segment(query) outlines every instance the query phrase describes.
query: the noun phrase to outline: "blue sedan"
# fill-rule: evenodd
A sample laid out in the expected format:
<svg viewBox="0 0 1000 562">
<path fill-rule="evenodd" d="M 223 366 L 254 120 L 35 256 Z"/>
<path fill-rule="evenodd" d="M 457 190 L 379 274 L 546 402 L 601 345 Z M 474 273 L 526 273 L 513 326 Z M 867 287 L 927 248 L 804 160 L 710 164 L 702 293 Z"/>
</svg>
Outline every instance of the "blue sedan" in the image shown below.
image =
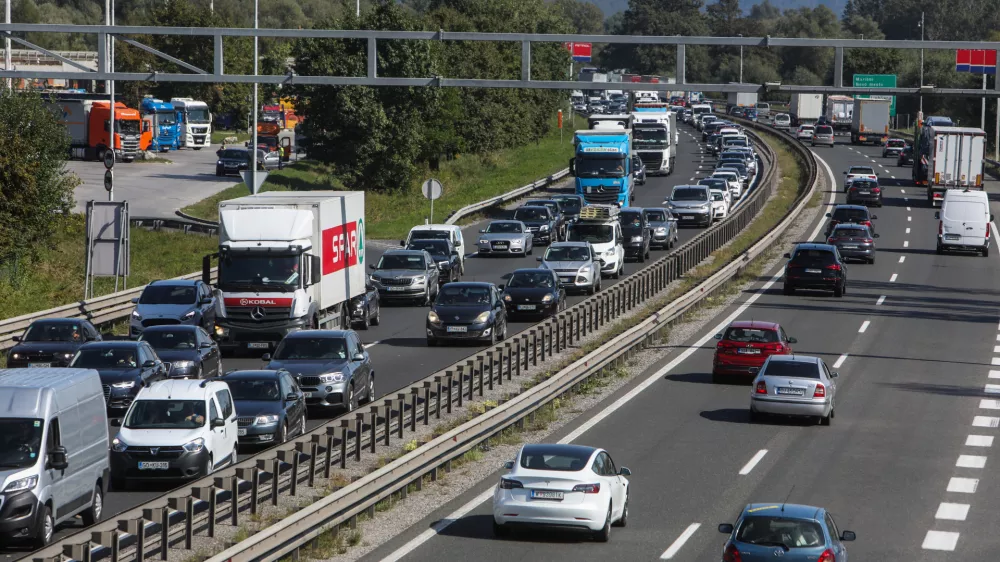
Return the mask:
<svg viewBox="0 0 1000 562">
<path fill-rule="evenodd" d="M 745 507 L 735 525 L 726 523 L 718 525 L 719 532 L 731 535 L 724 548 L 722 560 L 727 562 L 731 561 L 750 562 L 773 561 L 778 557 L 785 562 L 815 561 L 822 562 L 843 562 L 847 560 L 847 550 L 843 543 L 855 540 L 855 533 L 847 530 L 840 532 L 831 514 L 823 508 L 803 505 L 774 503 L 770 504 L 750 504 Z"/>
</svg>

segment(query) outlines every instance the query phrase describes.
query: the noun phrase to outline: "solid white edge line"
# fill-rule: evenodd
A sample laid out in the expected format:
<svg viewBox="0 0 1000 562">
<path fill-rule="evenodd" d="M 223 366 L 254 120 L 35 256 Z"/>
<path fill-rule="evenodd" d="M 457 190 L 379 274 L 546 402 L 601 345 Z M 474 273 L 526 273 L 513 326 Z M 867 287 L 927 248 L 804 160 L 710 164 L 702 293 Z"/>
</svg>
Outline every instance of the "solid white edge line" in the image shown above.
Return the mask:
<svg viewBox="0 0 1000 562">
<path fill-rule="evenodd" d="M 886 298 L 887 297 L 883 295 L 881 296 L 880 296 L 876 303 L 876 306 L 878 306 L 882 305 Z"/>
<path fill-rule="evenodd" d="M 562 444 L 570 443 L 599 423 L 630 401 L 640 393 L 657 382 L 668 372 L 675 368 L 702 347 L 731 322 L 737 318 L 773 286 L 782 276 L 784 269 L 780 269 L 775 275 L 730 315 L 672 361 L 558 442 Z M 411 553 L 450 525 L 466 515 L 493 495 L 494 485 L 487 489 L 451 514 L 417 536 L 383 559 L 383 562 L 396 562 Z M 824 160 L 813 152 L 814 156 L 825 168 L 832 185 L 835 179 L 832 170 Z M 809 239 L 815 239 L 824 225 L 824 221 L 819 221 Z M 836 197 L 836 190 L 831 190 L 828 204 L 832 206 Z M 834 367 L 838 368 L 847 356 L 843 354 Z M 691 534 L 701 525 L 697 523 L 688 528 L 694 527 Z"/>
<path fill-rule="evenodd" d="M 769 451 L 766 449 L 762 449 L 755 454 L 741 469 L 739 472 L 740 475 L 748 475 L 763 458 Z"/>
<path fill-rule="evenodd" d="M 670 546 L 660 557 L 660 559 L 667 560 L 672 559 L 700 527 L 700 523 L 691 523 L 685 530 Z"/>
<path fill-rule="evenodd" d="M 841 354 L 836 361 L 833 366 L 834 369 L 839 369 L 843 364 L 846 360 L 848 358 L 849 354 Z"/>
<path fill-rule="evenodd" d="M 863 333 L 867 330 L 870 325 L 870 321 L 866 320 L 867 321 L 864 321 L 859 329 L 858 333 Z"/>
</svg>

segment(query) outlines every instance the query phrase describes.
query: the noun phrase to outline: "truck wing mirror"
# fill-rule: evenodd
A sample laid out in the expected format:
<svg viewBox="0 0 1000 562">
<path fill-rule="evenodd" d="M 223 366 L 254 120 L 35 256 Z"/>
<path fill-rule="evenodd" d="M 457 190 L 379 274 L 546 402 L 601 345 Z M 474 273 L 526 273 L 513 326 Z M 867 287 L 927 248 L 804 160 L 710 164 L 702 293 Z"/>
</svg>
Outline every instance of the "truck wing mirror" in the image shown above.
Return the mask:
<svg viewBox="0 0 1000 562">
<path fill-rule="evenodd" d="M 309 256 L 310 262 L 310 284 L 320 284 L 322 277 L 322 264 L 320 256 L 311 255 Z"/>
<path fill-rule="evenodd" d="M 575 162 L 575 158 L 570 158 L 568 163 L 569 173 L 571 176 L 575 176 L 576 174 Z"/>
<path fill-rule="evenodd" d="M 207 285 L 211 286 L 211 275 L 212 259 L 219 256 L 218 252 L 213 254 L 210 254 L 203 257 L 202 270 L 202 281 Z"/>
<path fill-rule="evenodd" d="M 58 446 L 48 453 L 49 460 L 48 467 L 57 470 L 64 470 L 68 467 L 67 450 L 64 446 Z"/>
</svg>

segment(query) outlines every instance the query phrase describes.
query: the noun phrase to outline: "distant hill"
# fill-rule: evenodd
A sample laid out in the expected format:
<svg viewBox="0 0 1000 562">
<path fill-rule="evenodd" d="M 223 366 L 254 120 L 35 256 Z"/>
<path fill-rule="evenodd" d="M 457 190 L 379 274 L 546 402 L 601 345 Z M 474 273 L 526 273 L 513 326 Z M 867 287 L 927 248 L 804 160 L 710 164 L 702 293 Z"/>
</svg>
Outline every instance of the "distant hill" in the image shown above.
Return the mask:
<svg viewBox="0 0 1000 562">
<path fill-rule="evenodd" d="M 820 5 L 825 5 L 839 15 L 843 13 L 844 6 L 846 5 L 846 0 L 771 0 L 771 3 L 782 10 L 806 7 L 814 8 Z M 628 8 L 628 0 L 590 0 L 603 10 L 606 17 Z M 751 6 L 760 2 L 760 0 L 739 0 L 745 12 L 749 12 Z"/>
</svg>

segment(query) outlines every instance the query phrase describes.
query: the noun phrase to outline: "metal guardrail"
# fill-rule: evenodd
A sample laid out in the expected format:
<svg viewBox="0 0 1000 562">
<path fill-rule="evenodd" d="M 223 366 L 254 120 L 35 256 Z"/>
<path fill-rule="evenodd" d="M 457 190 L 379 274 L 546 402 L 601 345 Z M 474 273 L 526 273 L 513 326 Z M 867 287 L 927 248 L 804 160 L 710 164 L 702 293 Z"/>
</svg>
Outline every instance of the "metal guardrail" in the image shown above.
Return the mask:
<svg viewBox="0 0 1000 562">
<path fill-rule="evenodd" d="M 244 512 L 257 513 L 262 503 L 276 505 L 281 492 L 295 496 L 300 483 L 314 484 L 316 477 L 328 479 L 334 466 L 346 467 L 349 458 L 360 461 L 363 451 L 374 451 L 379 443 L 388 445 L 394 437 L 400 440 L 419 423 L 425 426 L 488 389 L 510 383 L 526 369 L 571 346 L 656 295 L 750 224 L 775 188 L 774 153 L 767 145 L 760 145 L 768 166 L 756 189 L 730 218 L 713 226 L 659 260 L 604 291 L 515 336 L 388 395 L 377 402 L 330 421 L 307 434 L 191 484 L 187 489 L 178 489 L 64 539 L 32 555 L 34 560 L 54 561 L 66 558 L 90 562 L 104 558 L 141 560 L 157 551 L 164 561 L 171 544 L 190 548 L 193 534 L 202 531 L 214 537 L 216 522 L 226 521 L 236 526 Z M 409 483 L 422 487 L 424 473 L 436 477 L 438 468 L 454 458 L 427 444 L 417 450 L 420 462 L 390 464 L 391 470 L 379 470 L 294 514 L 296 525 L 281 523 L 268 528 L 267 535 L 281 530 L 283 543 L 300 545 L 319 534 L 321 527 L 343 522 L 366 510 L 372 513 L 377 500 L 397 491 L 404 494 Z M 528 415 L 541 404 L 519 396 L 510 402 L 522 406 L 514 413 Z M 304 514 L 324 521 L 301 523 Z M 239 543 L 256 549 L 260 541 Z M 464 450 L 475 446 L 463 439 Z M 298 537 L 287 543 L 288 532 Z"/>
<path fill-rule="evenodd" d="M 479 202 L 456 210 L 445 222 L 445 224 L 454 225 L 464 217 L 481 211 L 487 209 L 501 206 L 505 204 L 523 197 L 536 190 L 548 186 L 569 175 L 569 168 L 566 168 L 551 175 L 517 189 L 510 191 L 490 200 Z"/>
</svg>

